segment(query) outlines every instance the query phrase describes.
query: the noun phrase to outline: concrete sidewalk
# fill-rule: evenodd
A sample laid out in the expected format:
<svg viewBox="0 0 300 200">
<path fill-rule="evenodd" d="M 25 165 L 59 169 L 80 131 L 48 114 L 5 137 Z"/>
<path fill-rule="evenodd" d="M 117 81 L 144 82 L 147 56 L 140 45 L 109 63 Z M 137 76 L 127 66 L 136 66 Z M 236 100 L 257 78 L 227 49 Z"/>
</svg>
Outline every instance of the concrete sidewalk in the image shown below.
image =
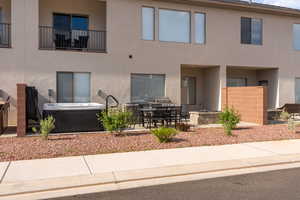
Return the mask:
<svg viewBox="0 0 300 200">
<path fill-rule="evenodd" d="M 300 140 L 287 140 L 285 141 L 280 141 L 249 143 L 218 146 L 209 146 L 177 149 L 159 150 L 140 152 L 120 153 L 99 155 L 72 157 L 49 159 L 22 161 L 17 161 L 0 163 L 0 199 L 9 198 L 17 199 L 18 195 L 49 191 L 92 186 L 99 186 L 105 187 L 109 185 L 113 189 L 118 189 L 117 184 L 126 182 L 178 176 L 238 169 L 242 169 L 254 167 L 296 163 L 300 162 Z"/>
</svg>

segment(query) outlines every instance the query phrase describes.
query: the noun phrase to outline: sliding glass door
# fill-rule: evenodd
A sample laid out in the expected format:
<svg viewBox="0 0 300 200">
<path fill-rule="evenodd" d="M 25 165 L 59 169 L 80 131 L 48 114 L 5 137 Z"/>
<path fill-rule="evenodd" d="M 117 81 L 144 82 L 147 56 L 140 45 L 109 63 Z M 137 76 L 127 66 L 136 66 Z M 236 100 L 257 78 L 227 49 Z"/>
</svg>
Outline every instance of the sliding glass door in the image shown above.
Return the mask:
<svg viewBox="0 0 300 200">
<path fill-rule="evenodd" d="M 57 75 L 57 102 L 60 103 L 85 103 L 90 102 L 90 73 L 83 73 L 63 72 L 58 72 Z"/>
<path fill-rule="evenodd" d="M 196 77 L 183 77 L 182 80 L 182 96 L 183 94 L 182 100 L 182 104 L 192 105 L 196 105 L 196 83 L 197 85 Z"/>
<path fill-rule="evenodd" d="M 131 77 L 131 101 L 135 101 L 151 99 L 160 98 L 165 96 L 165 75 L 153 74 L 132 74 Z"/>
<path fill-rule="evenodd" d="M 83 48 L 87 48 L 88 39 L 88 31 L 89 21 L 87 16 L 83 16 L 68 14 L 54 14 L 53 17 L 53 25 L 55 37 L 55 43 L 57 48 L 76 48 L 80 49 Z"/>
</svg>

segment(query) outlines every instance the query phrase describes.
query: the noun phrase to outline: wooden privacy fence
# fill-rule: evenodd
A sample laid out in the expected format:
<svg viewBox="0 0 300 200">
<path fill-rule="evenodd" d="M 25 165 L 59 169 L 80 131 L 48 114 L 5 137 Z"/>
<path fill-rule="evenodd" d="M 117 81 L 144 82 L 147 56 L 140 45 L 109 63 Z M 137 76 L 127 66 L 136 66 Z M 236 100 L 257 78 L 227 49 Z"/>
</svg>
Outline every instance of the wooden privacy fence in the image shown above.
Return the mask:
<svg viewBox="0 0 300 200">
<path fill-rule="evenodd" d="M 238 111 L 241 116 L 241 121 L 254 123 L 264 125 L 268 123 L 267 116 L 267 87 L 227 87 L 222 89 L 222 107 L 223 111 L 226 107 L 230 108 L 234 108 L 237 112 Z"/>
</svg>

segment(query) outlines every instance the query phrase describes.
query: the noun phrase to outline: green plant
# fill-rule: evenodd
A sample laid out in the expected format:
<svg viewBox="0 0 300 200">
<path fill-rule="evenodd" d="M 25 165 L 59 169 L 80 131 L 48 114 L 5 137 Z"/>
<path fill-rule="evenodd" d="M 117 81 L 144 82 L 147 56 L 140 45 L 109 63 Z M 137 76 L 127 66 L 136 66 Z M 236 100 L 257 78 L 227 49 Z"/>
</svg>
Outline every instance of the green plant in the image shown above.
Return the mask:
<svg viewBox="0 0 300 200">
<path fill-rule="evenodd" d="M 291 116 L 288 112 L 284 111 L 283 110 L 280 114 L 280 119 L 285 121 L 289 120 Z"/>
<path fill-rule="evenodd" d="M 184 132 L 188 132 L 190 129 L 191 127 L 192 126 L 186 123 L 177 123 L 176 126 L 177 130 Z"/>
<path fill-rule="evenodd" d="M 111 108 L 113 109 L 109 109 L 107 112 L 103 112 L 97 115 L 98 116 L 98 120 L 102 122 L 104 127 L 106 130 L 111 132 L 111 133 L 115 132 L 119 133 L 119 134 L 123 132 L 124 129 L 128 128 L 128 127 L 130 124 L 132 116 L 132 113 L 127 111 L 125 111 L 120 108 Z"/>
<path fill-rule="evenodd" d="M 172 128 L 170 128 L 162 127 L 157 129 L 151 130 L 151 133 L 155 136 L 156 136 L 159 141 L 159 142 L 164 143 L 170 142 L 173 137 L 178 133 L 176 129 Z"/>
<path fill-rule="evenodd" d="M 55 120 L 53 116 L 48 116 L 47 118 L 40 120 L 40 125 L 39 132 L 36 127 L 34 127 L 32 128 L 33 132 L 37 133 L 38 131 L 42 137 L 46 140 L 48 139 L 48 136 L 55 127 Z"/>
<path fill-rule="evenodd" d="M 294 120 L 295 119 L 289 118 L 288 121 L 288 130 L 295 132 L 296 130 L 296 124 Z"/>
<path fill-rule="evenodd" d="M 236 112 L 233 108 L 231 109 L 227 108 L 222 112 L 220 113 L 219 118 L 219 122 L 222 124 L 227 135 L 230 136 L 232 135 L 232 131 L 237 125 L 240 121 L 240 116 L 237 111 Z"/>
</svg>

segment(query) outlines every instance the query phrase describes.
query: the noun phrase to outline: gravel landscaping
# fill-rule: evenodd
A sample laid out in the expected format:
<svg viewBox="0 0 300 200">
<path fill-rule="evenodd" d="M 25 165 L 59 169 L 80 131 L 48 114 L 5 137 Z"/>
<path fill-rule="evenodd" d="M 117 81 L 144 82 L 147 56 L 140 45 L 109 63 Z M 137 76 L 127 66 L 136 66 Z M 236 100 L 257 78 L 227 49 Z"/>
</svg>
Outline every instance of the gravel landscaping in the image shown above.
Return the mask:
<svg viewBox="0 0 300 200">
<path fill-rule="evenodd" d="M 215 145 L 232 144 L 248 142 L 277 140 L 290 139 L 300 139 L 300 134 L 293 133 L 287 129 L 287 125 L 270 125 L 266 126 L 262 126 L 246 128 L 240 128 L 233 131 L 234 136 L 226 136 L 222 128 L 199 129 L 194 132 L 179 133 L 170 143 L 160 144 L 154 136 L 146 132 L 142 132 L 128 133 L 123 136 L 115 136 L 109 133 L 87 134 L 66 135 L 56 136 L 50 136 L 48 141 L 44 140 L 40 137 L 29 137 L 19 138 L 13 137 L 5 138 L 7 137 L 0 138 L 0 162 L 18 160 L 24 160 L 70 156 L 87 155 L 109 153 L 121 152 L 138 151 L 158 149 L 181 148 L 186 147 Z"/>
</svg>

